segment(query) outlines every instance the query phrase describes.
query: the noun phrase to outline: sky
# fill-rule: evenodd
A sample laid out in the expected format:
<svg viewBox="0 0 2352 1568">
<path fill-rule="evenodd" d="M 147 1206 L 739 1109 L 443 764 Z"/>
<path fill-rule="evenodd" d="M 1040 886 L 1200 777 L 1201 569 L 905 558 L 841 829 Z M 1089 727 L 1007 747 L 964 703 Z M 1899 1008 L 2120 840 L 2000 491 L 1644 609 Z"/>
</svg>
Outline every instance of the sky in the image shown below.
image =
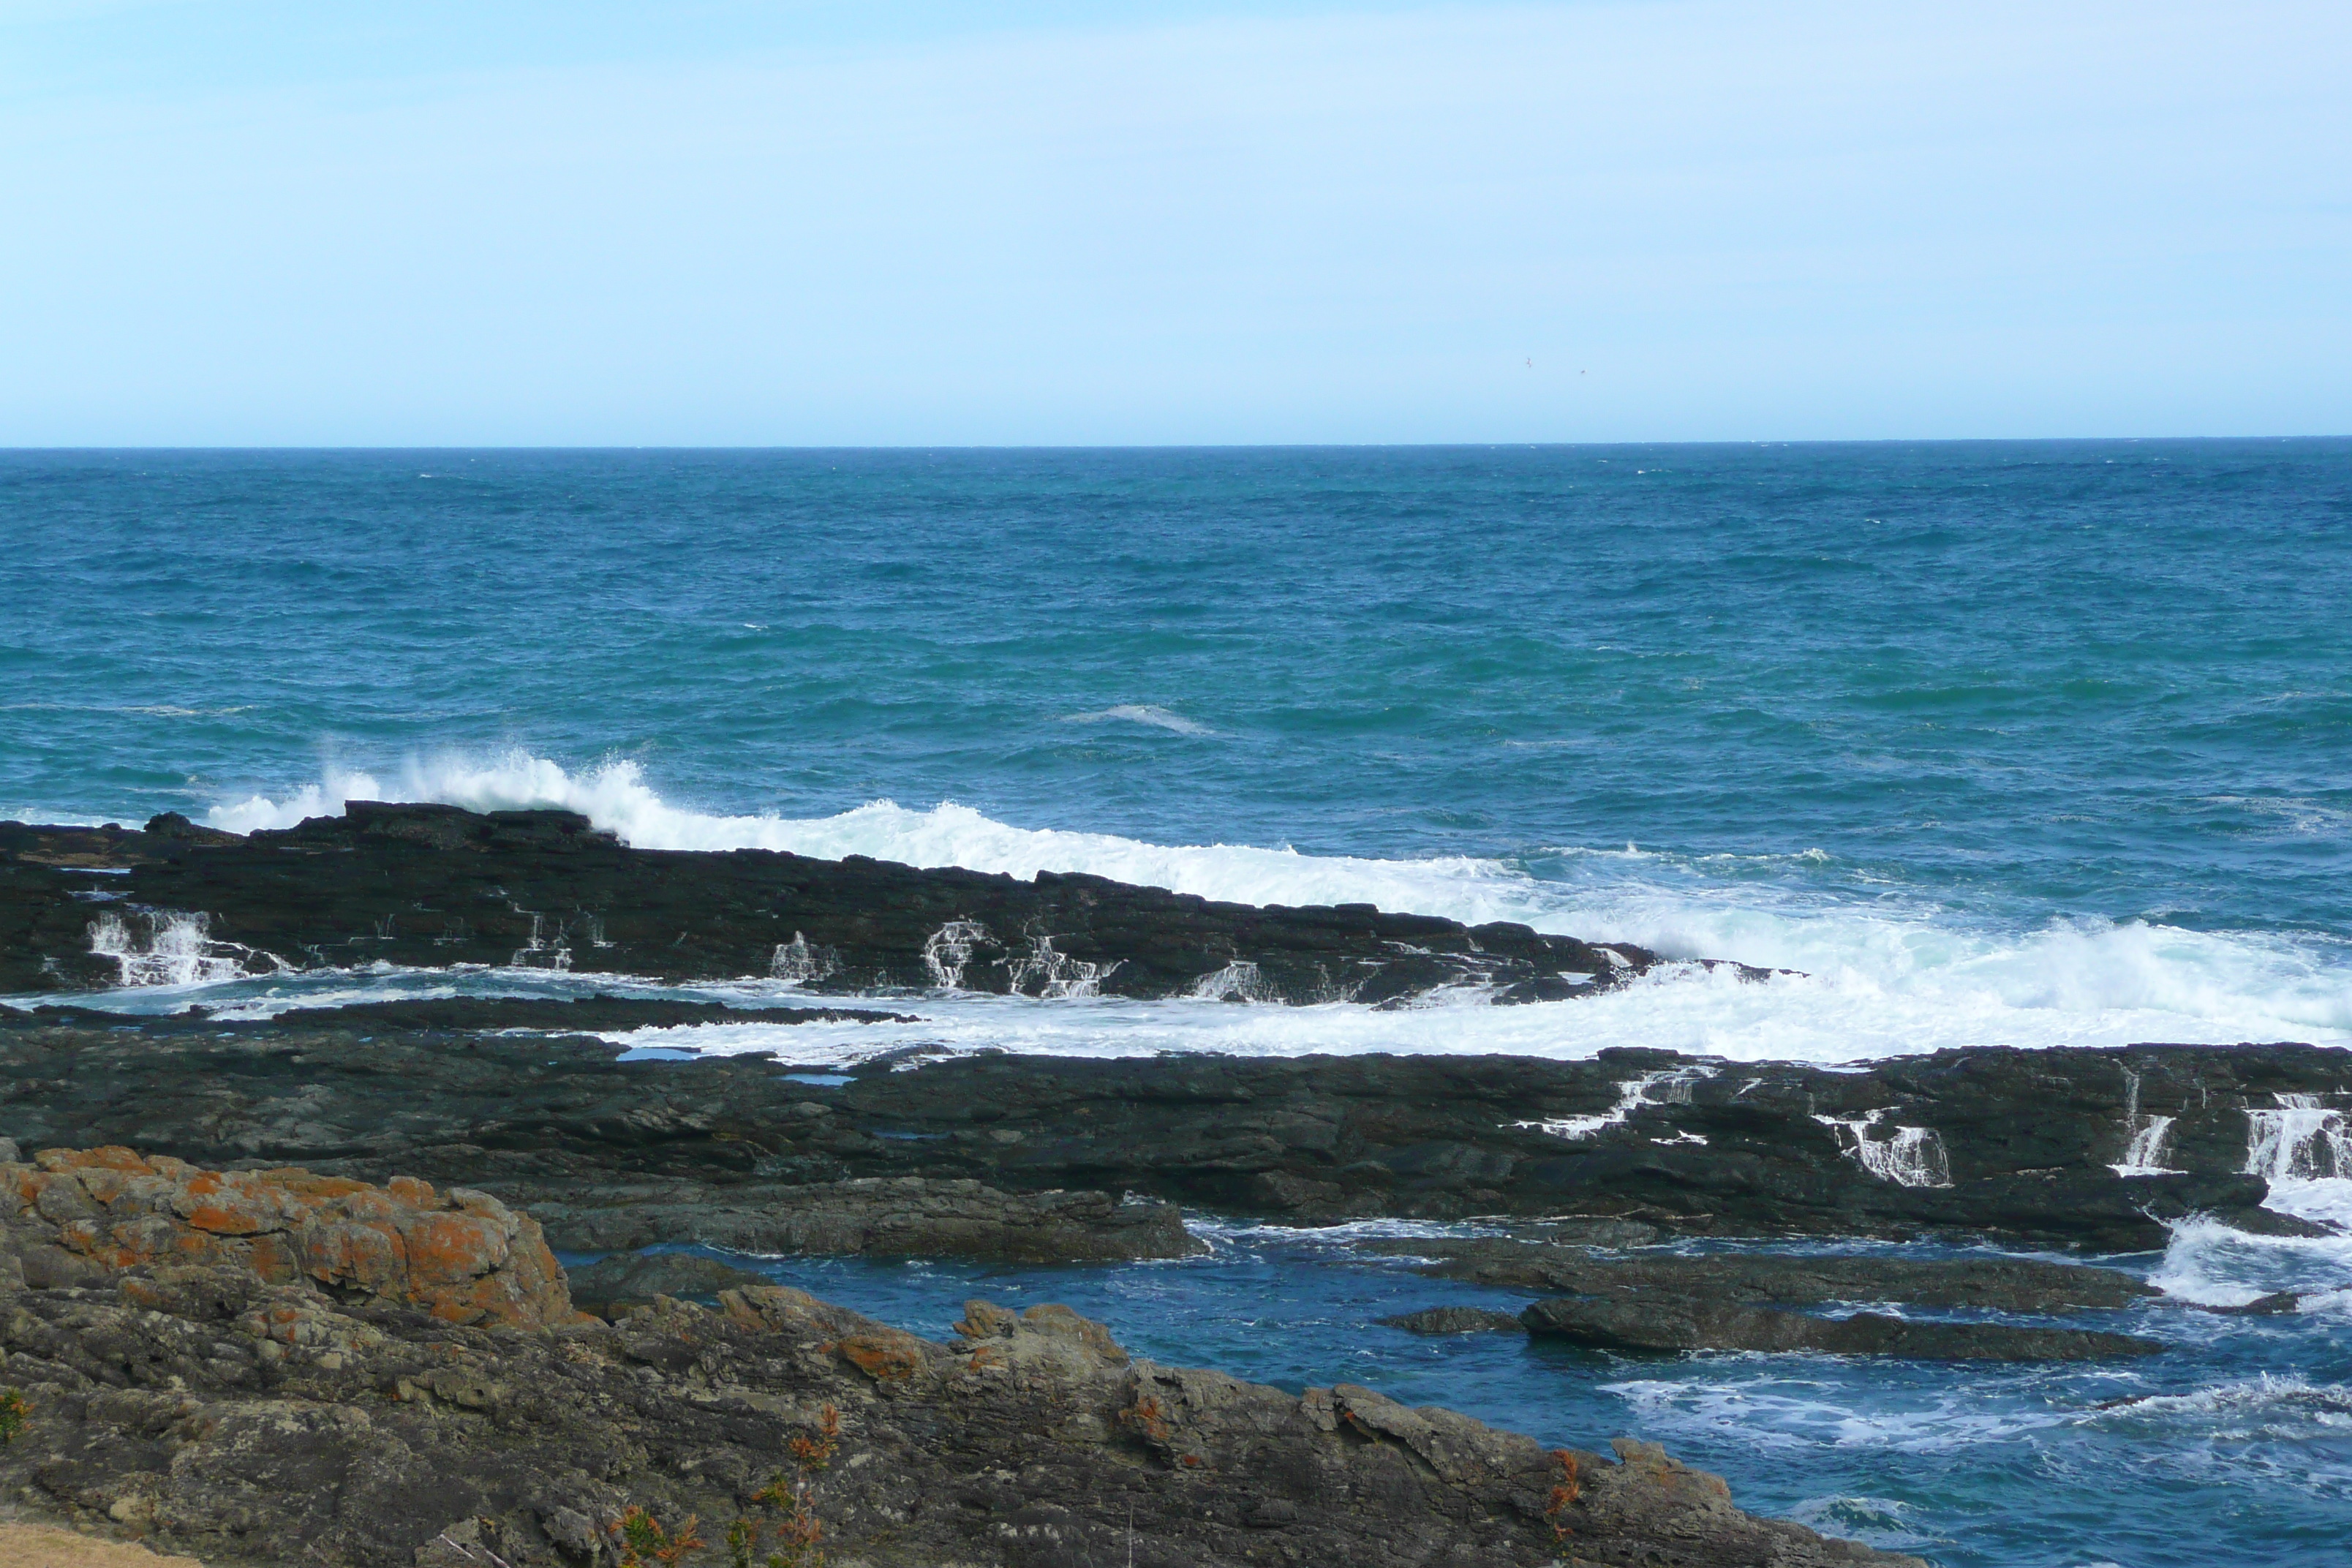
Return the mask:
<svg viewBox="0 0 2352 1568">
<path fill-rule="evenodd" d="M 339 4 L 327 0 L 0 0 L 0 446 L 1022 445 L 1686 440 L 2352 433 L 2352 9 L 2339 0 L 1583 0 L 1522 5 L 1045 0 L 958 5 L 874 0 Z"/>
</svg>

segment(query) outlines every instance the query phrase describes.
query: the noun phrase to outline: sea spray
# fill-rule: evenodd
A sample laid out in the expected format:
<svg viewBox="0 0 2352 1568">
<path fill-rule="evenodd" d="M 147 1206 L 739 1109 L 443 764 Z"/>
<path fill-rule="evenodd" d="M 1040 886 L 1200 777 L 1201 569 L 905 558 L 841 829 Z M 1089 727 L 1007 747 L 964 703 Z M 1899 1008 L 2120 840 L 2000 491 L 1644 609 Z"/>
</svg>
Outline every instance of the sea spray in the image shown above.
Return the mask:
<svg viewBox="0 0 2352 1568">
<path fill-rule="evenodd" d="M 1765 884 L 1715 880 L 1705 858 L 1620 850 L 1544 858 L 1549 876 L 1505 860 L 1454 857 L 1391 861 L 1235 845 L 1167 846 L 1110 835 L 1017 826 L 950 802 L 919 812 L 883 800 L 820 818 L 706 815 L 667 802 L 630 759 L 576 773 L 543 757 L 515 751 L 483 761 L 455 755 L 405 763 L 390 787 L 370 773 L 334 771 L 282 801 L 257 796 L 215 810 L 212 825 L 245 832 L 341 811 L 345 800 L 387 796 L 487 809 L 574 809 L 637 847 L 670 849 L 767 848 L 830 858 L 849 855 L 1031 877 L 1039 871 L 1082 872 L 1230 901 L 1295 906 L 1357 902 L 1476 923 L 1502 920 L 1594 941 L 1631 942 L 1674 957 L 1727 957 L 1805 975 L 1759 987 L 1708 984 L 1689 971 L 1674 994 L 1642 987 L 1639 1005 L 1655 1008 L 1655 1037 L 1624 1041 L 1749 1058 L 1776 1052 L 1810 1060 L 1998 1041 L 2022 1046 L 2257 1039 L 2352 1040 L 2352 967 L 2335 945 L 2273 934 L 2200 931 L 2146 922 L 2070 921 L 2019 930 L 1884 898 L 1862 904 Z"/>
</svg>

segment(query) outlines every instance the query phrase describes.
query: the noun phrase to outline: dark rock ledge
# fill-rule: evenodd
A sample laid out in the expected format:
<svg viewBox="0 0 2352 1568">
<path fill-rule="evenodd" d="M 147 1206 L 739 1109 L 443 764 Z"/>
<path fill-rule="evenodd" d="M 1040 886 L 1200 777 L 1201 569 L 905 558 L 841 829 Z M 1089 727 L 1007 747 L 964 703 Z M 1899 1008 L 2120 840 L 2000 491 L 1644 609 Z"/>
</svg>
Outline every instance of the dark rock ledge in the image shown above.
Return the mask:
<svg viewBox="0 0 2352 1568">
<path fill-rule="evenodd" d="M 1948 1237 L 2116 1253 L 2162 1247 L 2169 1218 L 2210 1212 L 2244 1229 L 2311 1230 L 2262 1206 L 2268 1182 L 2244 1170 L 2285 1096 L 2352 1115 L 2352 1051 L 2303 1046 L 1948 1051 L 1842 1072 L 1789 1064 L 1729 1064 L 1626 1049 L 1572 1063 L 1496 1057 L 1080 1059 L 984 1055 L 812 1073 L 758 1058 L 625 1062 L 603 1041 L 407 1026 L 391 1009 L 359 1008 L 254 1024 L 0 1008 L 0 1132 L 29 1148 L 131 1142 L 211 1165 L 299 1164 L 372 1181 L 404 1172 L 485 1190 L 541 1213 L 569 1246 L 602 1236 L 786 1247 L 776 1232 L 755 1240 L 743 1214 L 809 1202 L 789 1189 L 883 1177 L 972 1183 L 1008 1197 L 1097 1194 L 1058 1212 L 1129 1237 L 1172 1237 L 1168 1217 L 1140 1226 L 1124 1194 L 1304 1226 L 1371 1215 L 1548 1219 L 1550 1237 L 1617 1247 L 1675 1237 Z M 2138 1173 L 2126 1155 L 2160 1121 L 2160 1173 Z M 2317 1137 L 2295 1158 L 2332 1159 L 2334 1144 Z M 602 1024 L 628 1005 L 601 999 L 587 1010 Z"/>
<path fill-rule="evenodd" d="M 1036 995 L 1207 996 L 1244 1001 L 1395 1003 L 1444 987 L 1476 985 L 1504 1002 L 1566 998 L 1607 990 L 1658 962 L 1638 946 L 1587 943 L 1503 922 L 1475 927 L 1357 905 L 1297 909 L 1229 904 L 1081 875 L 1039 874 L 1029 881 L 957 869 L 921 869 L 856 857 L 832 861 L 764 851 L 678 852 L 630 849 L 569 811 L 471 813 L 451 806 L 359 803 L 288 830 L 235 837 L 162 816 L 140 832 L 0 823 L 0 994 L 89 989 L 202 962 L 226 974 L 386 962 L 406 965 L 506 964 L 690 980 L 775 975 L 817 994 L 949 988 Z"/>
<path fill-rule="evenodd" d="M 530 1222 L 487 1195 L 399 1179 L 382 1188 L 293 1171 L 224 1174 L 103 1149 L 0 1165 L 0 1335 L 6 1383 L 28 1398 L 30 1421 L 0 1452 L 0 1484 L 31 1513 L 146 1540 L 221 1568 L 589 1568 L 614 1562 L 613 1525 L 634 1505 L 675 1526 L 698 1514 L 712 1538 L 734 1517 L 777 1517 L 754 1496 L 831 1426 L 838 1439 L 808 1499 L 836 1568 L 1075 1568 L 1115 1562 L 1155 1568 L 1346 1563 L 1375 1568 L 1528 1568 L 1550 1563 L 1722 1568 L 1924 1564 L 1738 1511 L 1723 1483 L 1626 1438 L 1612 1457 L 1542 1446 L 1436 1407 L 1407 1408 L 1360 1385 L 1285 1391 L 1130 1357 L 1103 1326 L 1054 1305 L 1015 1312 L 969 1301 L 951 1343 L 930 1342 L 780 1287 L 724 1289 L 714 1310 L 665 1298 L 607 1324 L 576 1312 Z"/>
</svg>

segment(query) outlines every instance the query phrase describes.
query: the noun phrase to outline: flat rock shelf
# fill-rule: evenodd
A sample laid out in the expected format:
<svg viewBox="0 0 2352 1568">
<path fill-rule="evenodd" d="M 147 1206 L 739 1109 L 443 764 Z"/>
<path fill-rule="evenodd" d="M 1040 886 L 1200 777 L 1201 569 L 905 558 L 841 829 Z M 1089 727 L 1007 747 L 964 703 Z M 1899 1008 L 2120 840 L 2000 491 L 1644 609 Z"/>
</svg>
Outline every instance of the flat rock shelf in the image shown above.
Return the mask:
<svg viewBox="0 0 2352 1568">
<path fill-rule="evenodd" d="M 131 1142 L 213 1164 L 290 1163 L 376 1181 L 402 1172 L 485 1190 L 542 1217 L 561 1247 L 694 1240 L 790 1250 L 789 1226 L 743 1217 L 815 1203 L 803 1189 L 887 1177 L 967 1184 L 965 1204 L 998 1204 L 1002 1235 L 1028 1223 L 1001 1205 L 1014 1195 L 1087 1192 L 1108 1199 L 1052 1201 L 1069 1257 L 1162 1256 L 1177 1242 L 1153 1202 L 1310 1225 L 1373 1218 L 1556 1217 L 1609 1246 L 1675 1237 L 1972 1237 L 2115 1252 L 2160 1248 L 2181 1216 L 2210 1214 L 2250 1233 L 2317 1235 L 2322 1227 L 2263 1206 L 2273 1177 L 2331 1173 L 2351 1100 L 2352 1050 L 2303 1046 L 1948 1051 L 1845 1071 L 1618 1049 L 1587 1061 L 1435 1057 L 1066 1058 L 1000 1055 L 872 1062 L 827 1075 L 786 1072 L 761 1056 L 645 1061 L 593 1037 L 505 1033 L 520 1017 L 559 1026 L 574 1006 L 600 1024 L 631 1016 L 623 1000 L 493 1008 L 488 1032 L 403 1005 L 306 1012 L 253 1024 L 178 1016 L 130 1018 L 53 1005 L 0 1012 L 0 1130 L 26 1146 Z M 2162 1163 L 2126 1158 L 2162 1121 Z"/>
</svg>

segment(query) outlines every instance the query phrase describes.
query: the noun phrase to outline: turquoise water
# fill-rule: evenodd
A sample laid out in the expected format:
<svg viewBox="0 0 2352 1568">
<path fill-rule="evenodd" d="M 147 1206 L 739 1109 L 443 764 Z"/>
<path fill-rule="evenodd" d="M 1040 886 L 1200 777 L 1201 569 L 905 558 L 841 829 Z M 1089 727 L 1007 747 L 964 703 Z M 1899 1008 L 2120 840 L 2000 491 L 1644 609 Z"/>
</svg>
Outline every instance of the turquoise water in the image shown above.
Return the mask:
<svg viewBox="0 0 2352 1568">
<path fill-rule="evenodd" d="M 1148 452 L 0 454 L 0 510 L 14 563 L 0 589 L 0 812 L 94 820 L 178 808 L 238 826 L 291 820 L 349 792 L 580 805 L 643 843 L 760 843 L 999 867 L 1086 866 L 1247 899 L 1347 898 L 1535 923 L 1852 979 L 1801 1015 L 1727 1020 L 1788 1055 L 1968 1040 L 2352 1037 L 2352 441 Z M 1296 848 L 1297 859 L 1166 853 L 1215 845 Z M 1704 1019 L 1676 1017 L 1676 1039 L 1705 1044 Z"/>
<path fill-rule="evenodd" d="M 98 822 L 177 809 L 237 830 L 287 824 L 357 796 L 572 806 L 647 847 L 762 846 L 1005 870 L 1083 869 L 1248 901 L 1365 901 L 1801 970 L 1761 986 L 1677 971 L 1591 1002 L 1394 1012 L 931 996 L 918 1026 L 671 1030 L 629 1042 L 667 1051 L 770 1051 L 815 1068 L 913 1041 L 1055 1052 L 1498 1050 L 1577 1057 L 1612 1044 L 1832 1061 L 1956 1045 L 2352 1037 L 2352 441 L 1150 452 L 0 453 L 0 816 Z M 2352 1242 L 2268 1243 L 2205 1227 L 2149 1261 L 2175 1299 L 2149 1310 L 2176 1351 L 2127 1374 L 1957 1372 L 1745 1358 L 1613 1366 L 1503 1343 L 1366 1339 L 1355 1297 L 1377 1273 L 1332 1264 L 1308 1242 L 1248 1242 L 1243 1260 L 1064 1277 L 1055 1286 L 1158 1353 L 1297 1382 L 1350 1374 L 1580 1443 L 1634 1429 L 1728 1475 L 1744 1500 L 1963 1564 L 2327 1563 L 2352 1521 Z M 194 973 L 110 1004 L 246 1011 L 365 995 L 617 988 L 591 975 L 362 973 L 201 984 Z M 2320 1292 L 2292 1320 L 2249 1322 L 2189 1311 L 2287 1285 Z M 938 1310 L 844 1265 L 837 1292 L 937 1330 Z M 2305 1209 L 2352 1215 L 2351 1192 L 2301 1194 Z M 1293 1324 L 1285 1363 L 1250 1326 Z"/>
</svg>

